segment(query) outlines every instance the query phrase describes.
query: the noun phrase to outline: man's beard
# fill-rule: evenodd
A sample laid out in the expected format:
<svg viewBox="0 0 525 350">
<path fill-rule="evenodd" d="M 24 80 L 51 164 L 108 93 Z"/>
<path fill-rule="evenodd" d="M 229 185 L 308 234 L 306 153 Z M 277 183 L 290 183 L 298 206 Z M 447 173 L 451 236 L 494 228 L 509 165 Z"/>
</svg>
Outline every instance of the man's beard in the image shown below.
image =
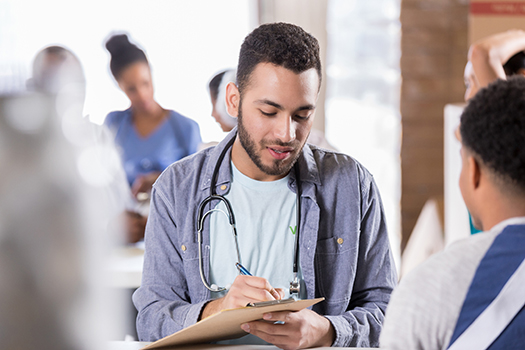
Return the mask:
<svg viewBox="0 0 525 350">
<path fill-rule="evenodd" d="M 266 145 L 277 145 L 285 147 L 293 147 L 295 153 L 282 160 L 274 159 L 272 165 L 270 166 L 263 164 L 260 154 L 257 153 L 257 146 L 255 142 L 250 136 L 248 131 L 244 128 L 242 116 L 242 103 L 240 103 L 238 111 L 238 136 L 242 146 L 256 166 L 265 174 L 273 176 L 278 176 L 287 174 L 300 156 L 303 145 L 300 145 L 300 141 L 296 140 L 286 143 L 285 143 L 278 139 L 271 141 L 261 140 L 260 145 L 260 150 L 262 151 L 266 149 Z"/>
</svg>

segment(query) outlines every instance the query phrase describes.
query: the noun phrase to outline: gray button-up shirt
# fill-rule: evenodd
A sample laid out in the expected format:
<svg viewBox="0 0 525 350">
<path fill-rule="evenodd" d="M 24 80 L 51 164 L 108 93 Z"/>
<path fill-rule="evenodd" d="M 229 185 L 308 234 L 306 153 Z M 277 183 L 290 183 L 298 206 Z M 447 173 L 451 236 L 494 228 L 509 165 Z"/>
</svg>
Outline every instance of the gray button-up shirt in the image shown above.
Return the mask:
<svg viewBox="0 0 525 350">
<path fill-rule="evenodd" d="M 335 329 L 336 337 L 333 346 L 377 346 L 386 307 L 397 279 L 394 263 L 391 255 L 384 214 L 378 190 L 371 175 L 363 166 L 347 155 L 319 149 L 307 144 L 298 160 L 301 185 L 301 202 L 299 256 L 307 298 L 325 297 L 325 301 L 313 306 L 313 310 L 329 319 Z M 154 341 L 196 323 L 203 308 L 213 297 L 200 280 L 196 221 L 199 204 L 210 194 L 211 177 L 221 152 L 236 134 L 236 127 L 220 144 L 178 161 L 166 169 L 153 186 L 150 212 L 145 235 L 146 248 L 142 284 L 132 297 L 138 310 L 137 327 L 140 341 Z M 218 171 L 215 192 L 222 195 L 228 192 L 231 179 L 230 152 L 226 154 Z M 203 230 L 203 262 L 206 277 L 209 269 L 209 224 Z M 291 171 L 289 187 L 295 193 L 295 174 Z"/>
</svg>

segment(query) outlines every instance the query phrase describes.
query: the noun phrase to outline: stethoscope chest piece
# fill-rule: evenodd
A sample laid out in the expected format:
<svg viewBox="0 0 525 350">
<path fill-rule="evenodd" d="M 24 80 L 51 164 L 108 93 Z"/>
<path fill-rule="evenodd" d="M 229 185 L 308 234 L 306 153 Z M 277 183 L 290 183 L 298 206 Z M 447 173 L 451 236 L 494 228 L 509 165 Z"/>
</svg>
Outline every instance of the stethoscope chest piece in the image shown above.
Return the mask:
<svg viewBox="0 0 525 350">
<path fill-rule="evenodd" d="M 299 297 L 300 291 L 300 284 L 299 280 L 297 276 L 296 275 L 291 283 L 290 281 L 290 289 L 289 287 L 290 296 Z"/>
</svg>

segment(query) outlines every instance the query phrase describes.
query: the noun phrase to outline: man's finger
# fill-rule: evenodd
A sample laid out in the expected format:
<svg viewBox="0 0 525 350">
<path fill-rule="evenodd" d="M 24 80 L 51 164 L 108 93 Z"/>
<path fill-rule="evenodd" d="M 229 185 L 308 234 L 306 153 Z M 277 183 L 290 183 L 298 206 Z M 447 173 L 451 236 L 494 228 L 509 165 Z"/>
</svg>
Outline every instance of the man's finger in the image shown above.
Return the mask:
<svg viewBox="0 0 525 350">
<path fill-rule="evenodd" d="M 279 294 L 279 298 L 275 298 L 278 299 L 283 299 L 285 296 L 285 292 L 283 288 L 275 288 L 275 291 Z"/>
<path fill-rule="evenodd" d="M 261 300 L 270 300 L 281 299 L 281 297 L 280 293 L 273 288 L 269 282 L 265 278 L 253 276 L 239 276 L 236 278 L 242 278 L 242 279 L 246 284 L 246 285 L 259 289 L 267 291 L 271 298 L 266 298 Z"/>
<path fill-rule="evenodd" d="M 276 337 L 289 337 L 289 331 L 285 325 L 275 324 L 269 322 L 261 321 L 254 321 L 241 325 L 241 328 L 245 331 L 261 338 L 267 341 L 270 336 L 274 340 L 269 342 L 277 341 Z"/>
<path fill-rule="evenodd" d="M 263 314 L 263 319 L 266 321 L 272 321 L 277 322 L 277 321 L 286 323 L 287 322 L 293 321 L 293 317 L 295 312 L 287 311 L 277 311 L 279 312 L 275 312 L 267 313 Z"/>
</svg>

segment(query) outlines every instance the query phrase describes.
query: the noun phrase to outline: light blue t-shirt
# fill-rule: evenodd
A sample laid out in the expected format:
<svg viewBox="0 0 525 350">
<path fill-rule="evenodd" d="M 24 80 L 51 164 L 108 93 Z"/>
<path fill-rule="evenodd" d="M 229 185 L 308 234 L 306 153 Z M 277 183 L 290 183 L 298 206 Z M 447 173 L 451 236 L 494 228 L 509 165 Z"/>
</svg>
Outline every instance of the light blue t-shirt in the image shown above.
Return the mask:
<svg viewBox="0 0 525 350">
<path fill-rule="evenodd" d="M 289 285 L 293 278 L 293 265 L 296 224 L 296 195 L 288 187 L 289 175 L 276 181 L 264 182 L 251 179 L 240 172 L 231 162 L 232 178 L 230 192 L 224 196 L 230 201 L 235 218 L 240 255 L 242 264 L 252 275 L 266 278 L 274 288 L 283 288 L 285 292 L 285 298 L 289 298 Z M 226 215 L 216 212 L 211 215 L 210 222 L 210 280 L 212 284 L 228 288 L 239 274 L 235 264 L 237 260 L 234 237 Z M 241 338 L 217 342 L 221 344 L 269 344 L 258 337 L 249 334 Z M 227 212 L 224 203 L 220 202 L 215 208 Z M 213 299 L 224 296 L 227 291 L 212 294 Z"/>
<path fill-rule="evenodd" d="M 241 260 L 242 265 L 253 275 L 266 278 L 274 288 L 283 288 L 288 298 L 290 283 L 293 279 L 293 265 L 295 238 L 296 216 L 296 195 L 288 187 L 289 175 L 276 181 L 264 182 L 251 179 L 240 172 L 232 163 L 232 176 L 231 189 L 225 197 L 229 200 L 235 217 Z M 235 264 L 237 260 L 234 237 L 226 215 L 215 212 L 210 217 L 210 282 L 222 287 L 229 287 L 239 274 Z M 224 203 L 220 202 L 215 208 L 226 212 Z M 226 294 L 222 293 L 212 293 L 212 297 L 220 297 Z"/>
</svg>

